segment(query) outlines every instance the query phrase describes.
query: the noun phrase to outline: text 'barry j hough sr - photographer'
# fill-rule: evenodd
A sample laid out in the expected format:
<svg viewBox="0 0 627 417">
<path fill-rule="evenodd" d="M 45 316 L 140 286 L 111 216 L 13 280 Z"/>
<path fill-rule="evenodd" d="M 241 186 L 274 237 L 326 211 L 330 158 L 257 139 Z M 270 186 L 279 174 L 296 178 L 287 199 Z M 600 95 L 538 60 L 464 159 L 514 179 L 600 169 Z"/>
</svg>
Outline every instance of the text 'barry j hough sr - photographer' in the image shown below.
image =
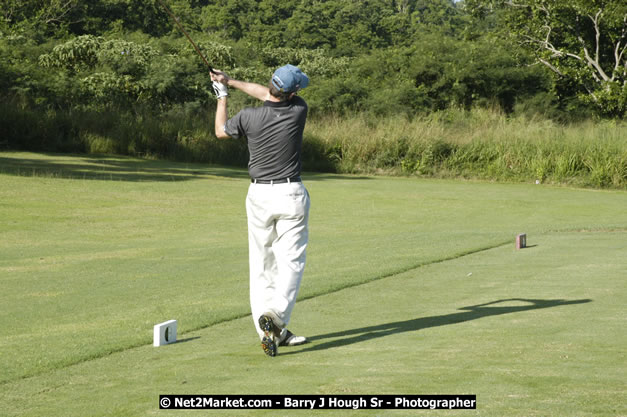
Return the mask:
<svg viewBox="0 0 627 417">
<path fill-rule="evenodd" d="M 160 409 L 434 409 L 476 409 L 476 395 L 355 395 L 297 395 L 293 396 L 277 395 L 270 395 L 266 396 L 254 395 L 231 396 L 223 395 L 160 395 Z"/>
</svg>

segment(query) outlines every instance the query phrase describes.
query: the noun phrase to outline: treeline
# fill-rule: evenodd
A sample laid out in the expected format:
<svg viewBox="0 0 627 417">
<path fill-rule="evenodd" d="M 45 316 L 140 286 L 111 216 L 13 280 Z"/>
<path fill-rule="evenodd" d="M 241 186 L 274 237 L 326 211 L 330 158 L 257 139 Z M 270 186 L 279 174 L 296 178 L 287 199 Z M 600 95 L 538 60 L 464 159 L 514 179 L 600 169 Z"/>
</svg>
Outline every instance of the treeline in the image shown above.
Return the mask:
<svg viewBox="0 0 627 417">
<path fill-rule="evenodd" d="M 613 85 L 587 89 L 586 78 L 573 66 L 568 68 L 550 64 L 550 59 L 528 47 L 512 29 L 523 18 L 503 2 L 434 0 L 165 0 L 214 67 L 223 69 L 235 77 L 266 84 L 273 69 L 288 62 L 301 67 L 313 81 L 301 94 L 308 100 L 313 117 L 365 113 L 373 117 L 401 116 L 414 117 L 448 109 L 495 108 L 510 115 L 537 114 L 559 121 L 591 117 L 622 118 L 627 107 L 627 89 L 620 89 L 620 74 Z M 215 103 L 207 69 L 157 0 L 43 0 L 39 1 L 3 0 L 0 25 L 0 140 L 17 149 L 77 151 L 105 151 L 189 158 L 185 143 L 207 139 L 207 113 Z M 232 110 L 250 103 L 248 98 L 234 93 Z M 238 161 L 242 160 L 240 145 L 233 145 L 236 149 L 224 151 Z M 529 5 L 529 22 L 538 19 Z M 193 159 L 206 159 L 206 155 L 195 155 Z M 603 96 L 598 91 L 612 90 Z"/>
</svg>

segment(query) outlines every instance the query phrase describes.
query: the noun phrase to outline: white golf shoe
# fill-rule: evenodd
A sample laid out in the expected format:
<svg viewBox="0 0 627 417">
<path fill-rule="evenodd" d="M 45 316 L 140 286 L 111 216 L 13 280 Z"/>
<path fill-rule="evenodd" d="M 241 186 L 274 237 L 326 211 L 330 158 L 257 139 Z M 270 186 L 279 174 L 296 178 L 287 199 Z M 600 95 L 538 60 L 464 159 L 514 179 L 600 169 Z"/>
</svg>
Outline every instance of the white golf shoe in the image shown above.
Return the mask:
<svg viewBox="0 0 627 417">
<path fill-rule="evenodd" d="M 279 341 L 279 346 L 295 346 L 304 344 L 308 342 L 307 338 L 303 336 L 298 336 L 294 335 L 290 330 L 284 329 L 281 334 Z"/>
<path fill-rule="evenodd" d="M 278 348 L 278 344 L 282 330 L 281 328 L 274 323 L 273 319 L 270 314 L 266 313 L 259 318 L 258 322 L 261 329 L 264 333 L 261 343 L 262 348 L 265 354 L 271 357 L 277 356 Z"/>
</svg>

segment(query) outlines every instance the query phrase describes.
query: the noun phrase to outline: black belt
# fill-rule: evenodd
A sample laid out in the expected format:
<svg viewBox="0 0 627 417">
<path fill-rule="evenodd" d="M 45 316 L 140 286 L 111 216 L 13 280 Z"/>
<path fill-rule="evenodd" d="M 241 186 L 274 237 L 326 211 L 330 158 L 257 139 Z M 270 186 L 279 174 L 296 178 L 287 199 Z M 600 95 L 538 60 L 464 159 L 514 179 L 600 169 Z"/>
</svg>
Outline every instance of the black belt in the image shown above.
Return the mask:
<svg viewBox="0 0 627 417">
<path fill-rule="evenodd" d="M 295 177 L 291 178 L 286 178 L 273 180 L 251 179 L 252 184 L 253 183 L 260 184 L 279 184 L 295 182 L 301 182 L 301 177 Z"/>
</svg>

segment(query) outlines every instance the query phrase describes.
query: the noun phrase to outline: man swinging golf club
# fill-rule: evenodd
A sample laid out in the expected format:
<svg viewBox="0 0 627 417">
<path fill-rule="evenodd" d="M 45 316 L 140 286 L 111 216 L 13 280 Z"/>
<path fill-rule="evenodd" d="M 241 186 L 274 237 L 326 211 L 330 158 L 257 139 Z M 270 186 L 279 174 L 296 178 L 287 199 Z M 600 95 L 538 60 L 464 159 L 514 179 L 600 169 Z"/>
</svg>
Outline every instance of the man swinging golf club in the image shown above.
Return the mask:
<svg viewBox="0 0 627 417">
<path fill-rule="evenodd" d="M 215 122 L 215 135 L 221 139 L 246 137 L 250 156 L 248 168 L 251 179 L 246 201 L 249 243 L 250 293 L 252 315 L 264 352 L 271 357 L 276 356 L 279 346 L 291 346 L 306 343 L 306 338 L 292 334 L 287 328 L 297 296 L 304 271 L 308 238 L 309 195 L 300 178 L 302 138 L 308 111 L 307 103 L 296 94 L 301 89 L 307 87 L 309 79 L 298 67 L 286 65 L 277 69 L 272 76 L 268 87 L 259 84 L 232 79 L 223 72 L 215 70 L 211 74 L 214 90 L 218 98 Z M 263 101 L 263 107 L 245 108 L 228 120 L 227 112 L 228 87 L 236 88 L 253 97 Z"/>
</svg>

